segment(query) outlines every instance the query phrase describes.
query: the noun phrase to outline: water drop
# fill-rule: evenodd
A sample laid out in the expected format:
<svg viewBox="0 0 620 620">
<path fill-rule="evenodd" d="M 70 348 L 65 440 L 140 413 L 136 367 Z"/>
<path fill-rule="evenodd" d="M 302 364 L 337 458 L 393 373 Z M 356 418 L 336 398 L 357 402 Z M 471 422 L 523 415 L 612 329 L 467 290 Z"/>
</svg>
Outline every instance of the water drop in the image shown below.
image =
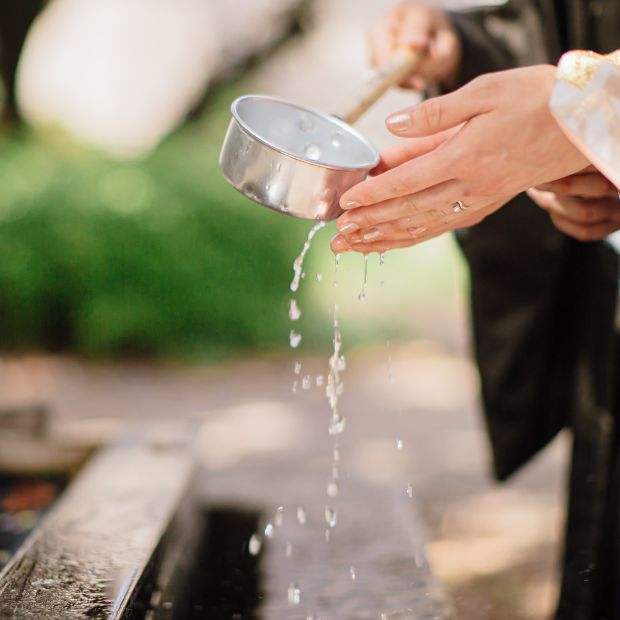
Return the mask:
<svg viewBox="0 0 620 620">
<path fill-rule="evenodd" d="M 253 556 L 257 556 L 260 552 L 262 547 L 262 540 L 260 536 L 256 534 L 253 534 L 250 539 L 248 545 L 248 549 L 249 553 Z"/>
<path fill-rule="evenodd" d="M 295 375 L 299 375 L 301 371 L 302 367 L 302 365 L 301 363 L 297 361 L 294 366 L 294 373 Z"/>
<path fill-rule="evenodd" d="M 379 255 L 379 265 L 382 266 L 384 265 L 385 261 L 385 253 L 383 252 L 382 251 Z"/>
<path fill-rule="evenodd" d="M 302 114 L 299 120 L 298 125 L 299 129 L 304 132 L 308 132 L 312 130 L 315 126 L 314 121 L 308 114 Z"/>
<path fill-rule="evenodd" d="M 304 153 L 307 159 L 314 161 L 318 161 L 321 157 L 322 154 L 321 149 L 317 144 L 311 143 L 305 147 Z"/>
<path fill-rule="evenodd" d="M 350 566 L 350 575 L 352 580 L 355 581 L 356 579 L 356 572 L 353 566 Z"/>
<path fill-rule="evenodd" d="M 302 340 L 302 336 L 293 330 L 292 329 L 289 335 L 289 341 L 291 348 L 297 348 Z"/>
<path fill-rule="evenodd" d="M 307 522 L 307 517 L 304 508 L 300 506 L 300 507 L 297 508 L 297 519 L 300 525 L 305 525 Z"/>
<path fill-rule="evenodd" d="M 283 525 L 284 517 L 284 508 L 285 507 L 281 506 L 277 508 L 274 520 L 275 524 L 277 527 L 281 527 Z"/>
<path fill-rule="evenodd" d="M 292 387 L 292 391 L 293 393 L 297 393 L 298 389 L 298 381 L 294 381 Z"/>
<path fill-rule="evenodd" d="M 366 300 L 366 290 L 368 275 L 368 258 L 369 258 L 368 254 L 364 254 L 364 274 L 362 287 L 361 291 L 358 296 L 358 300 L 363 304 Z"/>
<path fill-rule="evenodd" d="M 346 358 L 343 356 L 339 356 L 336 363 L 336 369 L 340 372 L 342 372 L 346 370 Z"/>
<path fill-rule="evenodd" d="M 290 583 L 288 590 L 288 600 L 289 604 L 294 605 L 299 605 L 301 602 L 301 590 L 298 584 L 294 583 Z"/>
<path fill-rule="evenodd" d="M 401 450 L 402 450 L 404 445 L 402 440 L 401 439 L 397 439 L 396 442 L 396 449 L 400 451 Z"/>
<path fill-rule="evenodd" d="M 409 498 L 413 498 L 414 495 L 414 491 L 412 483 L 408 484 L 406 491 L 406 493 Z"/>
<path fill-rule="evenodd" d="M 339 435 L 343 433 L 345 428 L 345 418 L 340 413 L 336 411 L 332 416 L 330 421 L 329 432 L 330 435 Z"/>
<path fill-rule="evenodd" d="M 297 303 L 295 299 L 291 299 L 289 306 L 289 311 L 288 316 L 291 321 L 295 321 L 299 320 L 301 316 L 301 312 Z"/>
<path fill-rule="evenodd" d="M 324 533 L 324 537 L 326 542 L 329 542 L 330 540 L 330 530 L 328 529 L 326 529 Z"/>
<path fill-rule="evenodd" d="M 323 276 L 321 272 L 317 272 L 316 274 L 316 278 L 317 282 L 322 282 L 323 278 Z"/>
<path fill-rule="evenodd" d="M 331 139 L 331 143 L 334 148 L 340 148 L 344 135 L 344 134 L 341 130 L 337 130 L 333 132 L 332 131 Z"/>
<path fill-rule="evenodd" d="M 307 375 L 303 377 L 302 384 L 302 388 L 305 390 L 309 390 L 312 386 L 312 377 L 309 375 Z"/>
<path fill-rule="evenodd" d="M 285 552 L 285 556 L 289 558 L 292 557 L 293 551 L 293 547 L 291 543 L 287 543 L 286 545 Z"/>
<path fill-rule="evenodd" d="M 339 448 L 335 447 L 333 451 L 333 459 L 336 463 L 337 462 L 340 460 L 340 452 Z"/>
<path fill-rule="evenodd" d="M 322 375 L 317 375 L 315 381 L 317 387 L 322 387 L 324 383 L 324 376 Z"/>
<path fill-rule="evenodd" d="M 274 534 L 274 527 L 272 523 L 268 522 L 265 528 L 264 533 L 267 538 L 273 538 Z"/>
<path fill-rule="evenodd" d="M 325 506 L 325 518 L 326 522 L 330 528 L 336 527 L 337 523 L 337 513 L 335 509 L 329 506 Z"/>
<path fill-rule="evenodd" d="M 334 497 L 338 496 L 339 489 L 338 487 L 338 483 L 333 479 L 328 482 L 327 487 L 327 495 L 330 497 Z"/>
</svg>

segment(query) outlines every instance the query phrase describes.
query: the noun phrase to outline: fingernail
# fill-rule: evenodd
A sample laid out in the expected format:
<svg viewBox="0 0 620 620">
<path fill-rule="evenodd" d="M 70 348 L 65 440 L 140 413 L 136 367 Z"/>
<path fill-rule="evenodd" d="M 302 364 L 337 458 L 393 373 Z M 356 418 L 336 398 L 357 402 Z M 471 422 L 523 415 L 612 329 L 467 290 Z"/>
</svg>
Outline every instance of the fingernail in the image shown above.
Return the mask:
<svg viewBox="0 0 620 620">
<path fill-rule="evenodd" d="M 341 234 L 350 234 L 358 230 L 359 230 L 359 226 L 356 224 L 352 222 L 348 223 L 343 226 L 337 228 Z"/>
<path fill-rule="evenodd" d="M 345 251 L 349 248 L 348 244 L 344 238 L 340 235 L 336 235 L 332 240 L 331 245 L 332 249 L 338 252 Z"/>
<path fill-rule="evenodd" d="M 391 116 L 386 119 L 386 124 L 389 130 L 398 133 L 403 133 L 407 131 L 410 127 L 411 123 L 411 119 L 410 115 L 406 112 L 401 112 L 403 113 L 398 113 Z"/>
<path fill-rule="evenodd" d="M 374 228 L 369 230 L 362 235 L 363 240 L 366 242 L 371 242 L 376 240 L 382 237 L 383 236 L 381 231 L 378 228 Z"/>
<path fill-rule="evenodd" d="M 358 202 L 353 200 L 347 200 L 345 201 L 341 201 L 341 207 L 344 209 L 354 209 L 359 207 L 362 205 Z"/>
</svg>

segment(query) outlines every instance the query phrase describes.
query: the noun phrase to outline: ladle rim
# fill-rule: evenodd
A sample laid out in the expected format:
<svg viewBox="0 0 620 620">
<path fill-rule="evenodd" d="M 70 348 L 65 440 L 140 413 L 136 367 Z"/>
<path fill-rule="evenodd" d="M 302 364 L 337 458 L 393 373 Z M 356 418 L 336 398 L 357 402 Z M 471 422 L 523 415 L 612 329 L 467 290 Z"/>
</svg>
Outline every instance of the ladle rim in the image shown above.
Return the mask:
<svg viewBox="0 0 620 620">
<path fill-rule="evenodd" d="M 282 98 L 258 94 L 246 94 L 235 99 L 231 105 L 231 112 L 235 120 L 243 131 L 251 138 L 259 142 L 265 146 L 285 156 L 315 167 L 343 171 L 373 169 L 380 163 L 380 156 L 377 150 L 363 135 L 350 125 L 336 116 L 328 115 L 307 107 L 299 105 Z M 305 158 L 285 150 L 259 135 L 241 118 L 238 108 L 241 104 L 250 99 L 256 99 L 285 105 L 296 109 L 302 112 L 314 114 L 328 122 L 335 124 L 354 136 L 364 144 L 374 156 L 373 160 L 366 163 L 348 166 L 322 163 Z"/>
</svg>

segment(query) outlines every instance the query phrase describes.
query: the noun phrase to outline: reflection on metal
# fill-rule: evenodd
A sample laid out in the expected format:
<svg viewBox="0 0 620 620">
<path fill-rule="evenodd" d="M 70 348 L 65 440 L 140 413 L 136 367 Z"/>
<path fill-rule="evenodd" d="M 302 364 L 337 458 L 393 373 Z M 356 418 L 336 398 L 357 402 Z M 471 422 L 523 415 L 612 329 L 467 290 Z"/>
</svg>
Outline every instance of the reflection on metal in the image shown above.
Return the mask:
<svg viewBox="0 0 620 620">
<path fill-rule="evenodd" d="M 189 491 L 192 468 L 187 446 L 179 444 L 165 446 L 137 441 L 108 448 L 93 458 L 52 511 L 0 574 L 0 618 L 7 618 L 122 618 L 131 606 L 146 611 L 151 594 L 143 586 L 148 582 L 160 592 L 164 601 L 167 590 L 175 587 L 174 581 L 181 576 L 183 559 L 196 531 Z"/>
</svg>

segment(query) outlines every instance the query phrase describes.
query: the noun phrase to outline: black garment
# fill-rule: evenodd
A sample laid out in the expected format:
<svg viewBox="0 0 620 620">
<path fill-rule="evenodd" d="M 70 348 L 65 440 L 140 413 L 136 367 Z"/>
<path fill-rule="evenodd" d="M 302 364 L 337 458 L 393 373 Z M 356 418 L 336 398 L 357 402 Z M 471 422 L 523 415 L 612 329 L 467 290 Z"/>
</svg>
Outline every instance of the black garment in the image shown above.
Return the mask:
<svg viewBox="0 0 620 620">
<path fill-rule="evenodd" d="M 614 389 L 617 351 L 613 328 L 618 282 L 617 255 L 605 242 L 578 243 L 554 229 L 545 213 L 523 194 L 476 227 L 459 232 L 459 240 L 470 267 L 475 354 L 482 380 L 482 395 L 497 477 L 504 480 L 531 458 L 565 426 L 573 430 L 573 444 L 562 587 L 556 620 L 620 620 L 620 571 L 620 524 L 617 510 L 620 482 L 618 417 L 614 411 Z M 605 52 L 620 48 L 620 1 L 612 0 L 583 1 L 579 0 L 519 0 L 497 9 L 452 15 L 463 42 L 462 82 L 486 72 L 526 64 L 557 61 L 563 51 L 582 48 Z"/>
</svg>

